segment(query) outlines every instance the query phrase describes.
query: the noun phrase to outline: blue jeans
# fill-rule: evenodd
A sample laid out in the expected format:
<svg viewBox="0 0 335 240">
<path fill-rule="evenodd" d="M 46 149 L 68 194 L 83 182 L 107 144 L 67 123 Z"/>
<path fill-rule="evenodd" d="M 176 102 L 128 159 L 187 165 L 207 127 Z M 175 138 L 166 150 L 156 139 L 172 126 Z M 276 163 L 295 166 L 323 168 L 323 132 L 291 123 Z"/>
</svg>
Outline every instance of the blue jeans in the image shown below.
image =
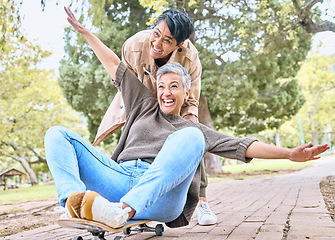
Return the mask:
<svg viewBox="0 0 335 240">
<path fill-rule="evenodd" d="M 96 191 L 111 202 L 122 202 L 127 204 L 137 212 L 132 219 L 149 219 L 162 222 L 168 222 L 177 218 L 183 210 L 186 200 L 188 190 L 196 170 L 199 164 L 205 149 L 205 142 L 203 134 L 199 129 L 191 127 L 177 131 L 169 136 L 152 164 L 136 159 L 118 163 L 97 150 L 78 135 L 67 128 L 57 126 L 49 129 L 45 136 L 45 150 L 48 165 L 55 182 L 60 204 L 64 207 L 68 196 L 74 192 L 83 192 L 87 190 Z"/>
</svg>

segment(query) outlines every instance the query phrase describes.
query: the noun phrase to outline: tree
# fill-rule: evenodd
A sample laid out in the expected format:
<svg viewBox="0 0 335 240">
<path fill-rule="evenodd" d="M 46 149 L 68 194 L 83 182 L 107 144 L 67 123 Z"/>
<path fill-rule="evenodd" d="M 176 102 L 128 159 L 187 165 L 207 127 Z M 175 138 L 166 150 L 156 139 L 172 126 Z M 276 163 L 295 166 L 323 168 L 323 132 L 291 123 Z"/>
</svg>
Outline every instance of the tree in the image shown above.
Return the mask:
<svg viewBox="0 0 335 240">
<path fill-rule="evenodd" d="M 298 75 L 299 82 L 303 88 L 303 92 L 307 100 L 306 102 L 299 112 L 304 124 L 304 130 L 311 135 L 313 144 L 318 146 L 320 138 L 332 129 L 335 130 L 335 116 L 329 113 L 335 113 L 335 55 L 329 56 L 325 56 L 311 55 L 303 65 Z"/>
<path fill-rule="evenodd" d="M 260 131 L 267 128 L 279 127 L 285 118 L 287 119 L 296 113 L 303 103 L 303 99 L 296 81 L 288 78 L 294 77 L 299 67 L 299 63 L 304 60 L 310 48 L 311 38 L 307 33 L 300 28 L 292 30 L 287 14 L 291 8 L 277 4 L 248 5 L 248 3 L 238 1 L 238 3 L 222 1 L 212 5 L 204 1 L 199 1 L 187 8 L 188 14 L 194 18 L 197 31 L 194 41 L 197 43 L 204 70 L 202 89 L 203 95 L 207 96 L 214 125 L 218 128 L 228 127 L 234 129 L 237 134 L 246 134 Z M 107 14 L 119 10 L 110 6 L 105 8 L 106 18 L 113 19 L 114 23 L 124 24 L 124 20 L 115 22 L 116 14 L 112 15 Z M 232 52 L 240 55 L 236 61 L 225 60 L 226 52 Z M 107 45 L 113 47 L 121 44 L 117 41 L 105 41 Z M 104 19 L 101 23 L 102 32 L 108 31 L 105 26 L 108 20 Z M 96 10 L 92 17 L 93 21 L 102 15 Z M 225 13 L 230 9 L 234 9 L 235 14 L 230 16 Z M 178 8 L 178 2 L 169 2 L 174 8 Z M 123 1 L 113 1 L 114 4 L 125 5 Z M 79 47 L 76 56 L 82 55 L 87 56 L 88 54 L 83 52 L 79 53 Z M 133 10 L 129 6 L 126 15 L 138 9 Z M 125 40 L 133 32 L 129 32 L 124 35 Z M 69 57 L 73 56 L 74 51 L 69 51 Z M 66 77 L 62 75 L 59 82 L 62 82 Z M 97 5 L 92 5 L 91 9 L 97 9 Z M 130 25 L 136 25 L 129 18 Z"/>
<path fill-rule="evenodd" d="M 305 103 L 299 111 L 299 115 L 302 125 L 304 138 L 306 142 L 312 141 L 313 145 L 317 145 L 320 143 L 331 143 L 331 136 L 334 136 L 335 122 L 335 116 L 332 114 L 335 109 L 335 88 L 334 84 L 335 72 L 335 55 L 329 56 L 324 55 L 320 56 L 317 52 L 308 56 L 307 60 L 303 64 L 297 76 L 299 83 L 302 87 L 302 91 L 306 99 Z M 280 128 L 281 144 L 286 147 L 292 147 L 300 144 L 301 140 L 298 118 L 298 116 L 294 116 L 291 120 L 284 123 Z M 274 134 L 269 132 L 262 132 L 261 136 L 269 136 L 270 139 Z"/>
<path fill-rule="evenodd" d="M 296 21 L 302 25 L 308 33 L 314 34 L 319 32 L 330 31 L 335 32 L 335 23 L 327 20 L 321 21 L 320 17 L 318 12 L 313 9 L 317 4 L 321 3 L 328 4 L 328 6 L 326 10 L 326 15 L 332 16 L 333 20 L 334 18 L 334 9 L 332 5 L 331 1 L 318 0 L 306 1 L 301 2 L 301 1 L 296 0 L 292 0 L 292 3 L 294 7 L 296 15 L 297 15 Z"/>
<path fill-rule="evenodd" d="M 67 41 L 66 50 L 69 54 L 69 58 L 61 61 L 59 72 L 59 85 L 62 87 L 64 95 L 71 106 L 76 110 L 83 113 L 87 117 L 88 127 L 90 134 L 90 141 L 93 141 L 97 130 L 103 116 L 114 97 L 117 91 L 117 90 L 111 83 L 111 79 L 89 47 L 86 42 L 75 46 L 71 46 L 70 41 L 73 40 L 70 29 L 68 29 L 66 41 Z M 101 31 L 97 35 L 100 39 L 112 48 L 114 52 L 121 56 L 121 50 L 123 42 L 127 39 L 128 34 L 128 30 L 119 25 L 107 20 L 102 22 Z M 81 38 L 77 38 L 78 43 L 79 42 L 84 40 Z"/>
<path fill-rule="evenodd" d="M 91 3 L 89 13 L 94 26 L 100 30 L 96 32 L 108 46 L 118 53 L 124 40 L 137 31 L 148 27 L 142 23 L 149 21 L 149 17 L 158 15 L 147 9 L 156 6 L 159 11 L 164 9 L 158 6 L 177 8 L 183 7 L 195 21 L 196 33 L 192 40 L 196 43 L 204 70 L 202 78 L 202 98 L 207 97 L 204 102 L 208 101 L 209 110 L 215 129 L 228 129 L 233 131 L 237 134 L 251 134 L 267 129 L 279 128 L 282 123 L 296 114 L 305 101 L 298 83 L 295 77 L 311 46 L 311 34 L 307 32 L 296 12 L 298 8 L 290 1 L 207 1 L 203 0 L 197 1 L 192 0 L 176 1 L 167 0 L 155 1 L 140 1 L 141 6 L 135 1 L 124 1 L 120 0 L 108 1 L 99 0 Z M 96 82 L 98 87 L 99 78 L 94 78 L 95 72 L 99 67 L 95 58 L 79 37 L 75 47 L 69 47 L 68 57 L 61 67 L 63 70 L 59 81 L 70 103 L 75 109 L 79 110 L 72 99 L 80 98 L 81 92 L 89 93 L 99 97 L 90 100 L 90 106 L 84 114 L 89 117 L 91 140 L 95 134 L 95 130 L 115 93 L 112 89 L 105 87 L 101 90 L 92 87 L 92 82 Z M 319 10 L 315 8 L 310 8 L 307 15 L 316 24 L 320 24 Z M 80 76 L 71 75 L 74 71 L 64 68 L 70 65 L 78 69 L 80 63 Z M 66 90 L 76 88 L 78 81 L 82 90 L 78 92 Z M 113 26 L 113 31 L 109 32 L 108 25 Z M 111 37 L 103 38 L 107 31 Z M 140 20 L 129 16 L 141 16 Z M 109 99 L 102 103 L 104 97 Z M 103 82 L 107 84 L 107 77 Z M 206 125 L 212 125 L 209 121 Z M 132 26 L 127 28 L 122 26 Z"/>
<path fill-rule="evenodd" d="M 320 21 L 320 12 L 317 8 L 313 8 L 316 4 L 324 1 L 258 1 L 254 2 L 246 1 L 170 1 L 166 0 L 150 1 L 140 1 L 144 6 L 153 8 L 157 11 L 161 10 L 157 6 L 171 6 L 175 8 L 184 7 L 196 23 L 196 31 L 195 42 L 200 43 L 198 47 L 204 68 L 202 92 L 208 98 L 211 115 L 215 126 L 233 128 L 237 134 L 248 134 L 260 131 L 267 128 L 277 128 L 286 120 L 293 116 L 303 104 L 303 99 L 297 81 L 293 79 L 299 69 L 301 63 L 306 57 L 311 45 L 311 35 L 306 23 L 308 18 L 309 24 L 319 31 L 332 30 L 335 24 L 328 21 Z M 235 59 L 229 59 L 229 55 L 235 54 Z"/>
<path fill-rule="evenodd" d="M 254 2 L 246 1 L 181 1 L 176 6 L 176 1 L 161 1 L 141 1 L 145 6 L 154 8 L 158 5 L 174 5 L 175 8 L 184 7 L 190 15 L 195 20 L 197 32 L 194 40 L 201 45 L 198 48 L 204 69 L 203 76 L 202 92 L 208 99 L 210 112 L 216 128 L 228 128 L 238 134 L 250 134 L 259 132 L 265 129 L 277 129 L 286 121 L 296 114 L 304 102 L 304 98 L 301 92 L 298 82 L 294 78 L 300 67 L 300 64 L 306 57 L 311 45 L 311 33 L 301 19 L 302 14 L 314 26 L 318 26 L 319 31 L 332 30 L 335 23 L 320 20 L 320 11 L 312 6 L 321 1 L 300 2 L 294 1 L 259 1 Z M 319 27 L 326 25 L 330 28 Z M 229 56 L 234 56 L 230 60 Z"/>
<path fill-rule="evenodd" d="M 0 44 L 1 48 L 0 66 L 1 70 L 0 75 L 1 88 L 0 93 L 0 117 L 1 121 L 0 136 L 0 156 L 2 160 L 6 160 L 11 159 L 20 163 L 29 175 L 32 184 L 37 184 L 37 178 L 35 173 L 32 168 L 32 165 L 38 163 L 46 163 L 43 151 L 43 137 L 47 129 L 53 125 L 61 124 L 70 127 L 75 126 L 81 130 L 79 114 L 74 112 L 66 102 L 62 95 L 56 80 L 52 77 L 51 73 L 44 70 L 37 69 L 36 65 L 51 53 L 42 51 L 38 45 L 28 42 L 19 29 L 11 26 L 19 26 L 14 2 L 9 0 L 0 0 L 2 6 L 1 10 L 7 18 L 2 24 L 6 21 L 6 27 L 2 29 L 4 38 Z"/>
</svg>

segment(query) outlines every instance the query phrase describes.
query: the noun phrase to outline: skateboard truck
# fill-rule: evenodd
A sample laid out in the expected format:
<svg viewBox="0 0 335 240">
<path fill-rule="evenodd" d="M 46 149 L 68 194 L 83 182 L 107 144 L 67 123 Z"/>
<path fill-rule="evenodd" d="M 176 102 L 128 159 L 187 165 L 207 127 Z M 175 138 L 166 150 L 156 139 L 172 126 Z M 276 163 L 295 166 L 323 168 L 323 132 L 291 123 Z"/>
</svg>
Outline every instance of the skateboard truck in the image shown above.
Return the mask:
<svg viewBox="0 0 335 240">
<path fill-rule="evenodd" d="M 123 233 L 126 235 L 131 235 L 129 234 L 133 231 L 146 232 L 155 232 L 156 236 L 162 236 L 164 231 L 164 226 L 162 224 L 158 224 L 154 227 L 151 227 L 144 223 L 145 224 L 140 224 L 140 225 L 127 228 L 123 229 Z"/>
<path fill-rule="evenodd" d="M 147 225 L 150 220 L 129 220 L 123 227 L 117 228 L 112 228 L 104 224 L 97 222 L 84 219 L 74 218 L 64 218 L 57 221 L 60 226 L 68 228 L 74 228 L 83 230 L 87 230 L 89 232 L 94 236 L 92 240 L 105 240 L 105 232 L 122 232 L 126 235 L 130 235 L 132 231 L 143 232 L 154 232 L 158 236 L 162 236 L 164 231 L 164 226 L 161 224 L 157 224 L 154 228 Z M 71 240 L 83 240 L 82 236 L 74 236 Z M 113 240 L 123 240 L 126 239 L 122 236 L 116 236 Z"/>
<path fill-rule="evenodd" d="M 122 232 L 126 235 L 130 235 L 132 231 L 133 232 L 155 232 L 156 236 L 162 236 L 164 231 L 164 227 L 162 224 L 158 224 L 154 227 L 151 227 L 144 223 L 145 224 L 140 224 L 137 226 L 133 226 L 123 229 Z M 87 230 L 94 236 L 92 240 L 105 240 L 104 235 L 105 235 L 105 231 L 93 231 Z M 116 240 L 124 240 L 126 239 L 122 236 L 117 236 L 113 239 Z M 71 239 L 73 240 L 82 240 L 84 239 L 80 236 L 76 236 Z"/>
</svg>

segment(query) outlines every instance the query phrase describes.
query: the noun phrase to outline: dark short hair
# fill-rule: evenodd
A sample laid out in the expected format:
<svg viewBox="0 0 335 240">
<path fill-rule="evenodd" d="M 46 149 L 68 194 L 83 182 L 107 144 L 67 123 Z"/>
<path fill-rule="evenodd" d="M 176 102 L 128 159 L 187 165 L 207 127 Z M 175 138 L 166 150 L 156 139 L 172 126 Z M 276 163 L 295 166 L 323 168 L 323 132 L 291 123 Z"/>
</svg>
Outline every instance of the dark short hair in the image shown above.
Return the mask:
<svg viewBox="0 0 335 240">
<path fill-rule="evenodd" d="M 172 35 L 172 37 L 176 39 L 178 45 L 182 42 L 189 38 L 192 33 L 193 33 L 194 29 L 193 21 L 191 20 L 187 14 L 176 10 L 165 10 L 158 18 L 153 27 L 154 27 L 162 21 L 164 20 L 166 23 Z"/>
</svg>

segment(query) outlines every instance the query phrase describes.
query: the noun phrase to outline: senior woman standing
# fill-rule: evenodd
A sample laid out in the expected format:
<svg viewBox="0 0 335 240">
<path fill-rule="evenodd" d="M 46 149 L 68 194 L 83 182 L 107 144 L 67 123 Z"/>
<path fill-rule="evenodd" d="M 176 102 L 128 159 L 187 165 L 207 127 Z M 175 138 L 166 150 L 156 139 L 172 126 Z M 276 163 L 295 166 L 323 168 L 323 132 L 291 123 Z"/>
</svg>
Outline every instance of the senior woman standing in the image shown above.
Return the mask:
<svg viewBox="0 0 335 240">
<path fill-rule="evenodd" d="M 167 64 L 157 72 L 157 92 L 156 96 L 141 83 L 120 60 L 114 52 L 109 49 L 94 35 L 80 24 L 75 18 L 70 9 L 66 8 L 69 23 L 86 39 L 105 68 L 112 78 L 114 84 L 122 93 L 124 100 L 127 120 L 118 145 L 111 159 L 98 151 L 78 135 L 68 129 L 61 127 L 51 127 L 45 135 L 45 149 L 48 165 L 55 181 L 59 199 L 61 206 L 66 207 L 68 216 L 98 221 L 115 228 L 123 226 L 128 219 L 149 219 L 167 223 L 168 226 L 175 227 L 187 225 L 194 209 L 196 201 L 188 192 L 204 151 L 208 151 L 219 155 L 249 162 L 253 157 L 262 158 L 281 159 L 286 158 L 297 162 L 319 159 L 315 156 L 330 148 L 326 144 L 309 148 L 310 143 L 291 149 L 283 148 L 261 143 L 249 138 L 239 139 L 215 131 L 199 123 L 180 117 L 181 105 L 189 97 L 190 87 L 190 77 L 186 70 L 178 63 Z"/>
<path fill-rule="evenodd" d="M 139 32 L 132 36 L 124 43 L 122 51 L 122 60 L 136 77 L 150 90 L 155 94 L 157 93 L 156 82 L 156 75 L 158 68 L 168 63 L 177 62 L 181 64 L 187 70 L 191 77 L 190 97 L 183 103 L 180 114 L 183 118 L 198 121 L 198 109 L 200 93 L 202 67 L 198 56 L 198 52 L 189 39 L 190 35 L 194 32 L 194 28 L 192 20 L 185 14 L 179 11 L 173 10 L 165 10 L 158 18 L 152 29 Z M 121 93 L 118 92 L 106 113 L 100 125 L 94 142 L 94 146 L 103 141 L 125 123 L 125 113 Z M 201 180 L 199 196 L 200 200 L 197 206 L 197 211 L 198 223 L 201 225 L 209 225 L 217 223 L 217 217 L 211 210 L 206 199 L 206 188 L 208 184 L 204 157 L 201 162 Z"/>
</svg>

